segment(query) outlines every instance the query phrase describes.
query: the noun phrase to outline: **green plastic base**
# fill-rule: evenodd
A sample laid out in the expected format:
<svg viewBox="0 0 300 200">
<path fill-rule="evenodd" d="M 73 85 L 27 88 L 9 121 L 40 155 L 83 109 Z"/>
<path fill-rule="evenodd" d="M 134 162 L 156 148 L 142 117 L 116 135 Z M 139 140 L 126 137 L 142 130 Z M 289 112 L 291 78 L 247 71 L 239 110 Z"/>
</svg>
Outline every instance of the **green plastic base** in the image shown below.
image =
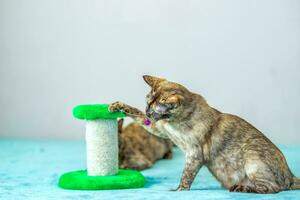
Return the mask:
<svg viewBox="0 0 300 200">
<path fill-rule="evenodd" d="M 80 190 L 105 190 L 120 189 L 139 188 L 144 186 L 145 182 L 144 176 L 138 171 L 130 170 L 119 169 L 118 174 L 110 176 L 88 176 L 86 170 L 75 171 L 66 173 L 61 176 L 59 180 L 58 186 L 65 189 Z"/>
<path fill-rule="evenodd" d="M 113 119 L 122 118 L 126 116 L 126 114 L 122 112 L 118 111 L 119 112 L 110 112 L 108 108 L 110 106 L 107 104 L 87 104 L 85 105 L 80 105 L 76 106 L 73 110 L 73 116 L 78 119 L 90 120 L 103 119 Z"/>
</svg>

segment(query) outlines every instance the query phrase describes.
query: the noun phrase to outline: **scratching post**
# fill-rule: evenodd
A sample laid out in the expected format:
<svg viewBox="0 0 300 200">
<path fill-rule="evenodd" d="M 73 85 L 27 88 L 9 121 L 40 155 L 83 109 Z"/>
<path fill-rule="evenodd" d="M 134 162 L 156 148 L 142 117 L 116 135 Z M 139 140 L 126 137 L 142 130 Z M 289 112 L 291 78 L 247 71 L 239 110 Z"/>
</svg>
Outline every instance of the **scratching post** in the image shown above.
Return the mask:
<svg viewBox="0 0 300 200">
<path fill-rule="evenodd" d="M 65 189 L 91 190 L 112 189 L 122 189 L 143 187 L 145 182 L 142 174 L 138 171 L 130 170 L 118 169 L 118 133 L 117 118 L 125 117 L 125 114 L 121 112 L 108 112 L 108 104 L 97 104 L 93 105 L 82 105 L 76 106 L 73 110 L 74 117 L 86 121 L 86 152 L 87 170 L 83 170 L 66 173 L 61 176 L 59 182 L 59 186 Z"/>
<path fill-rule="evenodd" d="M 118 172 L 118 140 L 117 119 L 99 119 L 97 120 L 88 120 L 86 123 L 86 132 L 87 166 L 87 171 L 89 176 L 100 176 L 113 175 Z"/>
</svg>

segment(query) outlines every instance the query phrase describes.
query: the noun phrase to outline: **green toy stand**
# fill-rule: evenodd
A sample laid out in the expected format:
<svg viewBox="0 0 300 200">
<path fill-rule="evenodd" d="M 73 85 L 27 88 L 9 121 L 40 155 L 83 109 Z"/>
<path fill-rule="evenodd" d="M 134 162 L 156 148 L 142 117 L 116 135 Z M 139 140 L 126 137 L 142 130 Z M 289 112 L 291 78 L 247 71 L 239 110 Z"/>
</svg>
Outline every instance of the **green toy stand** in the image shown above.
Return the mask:
<svg viewBox="0 0 300 200">
<path fill-rule="evenodd" d="M 58 183 L 59 187 L 66 189 L 81 190 L 101 190 L 120 189 L 139 188 L 144 186 L 145 182 L 144 176 L 138 171 L 132 170 L 118 169 L 118 141 L 117 118 L 123 117 L 127 116 L 121 112 L 109 112 L 107 104 L 95 104 L 93 105 L 82 105 L 76 106 L 73 110 L 73 114 L 76 119 L 86 120 L 86 134 L 87 156 L 87 170 L 74 171 L 63 174 L 60 178 Z"/>
</svg>

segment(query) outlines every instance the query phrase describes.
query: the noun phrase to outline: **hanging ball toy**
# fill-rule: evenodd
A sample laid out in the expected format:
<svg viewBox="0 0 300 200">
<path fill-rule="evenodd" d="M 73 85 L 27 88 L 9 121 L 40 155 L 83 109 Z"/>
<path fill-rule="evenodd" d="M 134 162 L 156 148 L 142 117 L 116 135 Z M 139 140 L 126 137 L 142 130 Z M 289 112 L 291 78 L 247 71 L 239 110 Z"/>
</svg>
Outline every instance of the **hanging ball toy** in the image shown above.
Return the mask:
<svg viewBox="0 0 300 200">
<path fill-rule="evenodd" d="M 144 124 L 147 126 L 149 126 L 151 123 L 151 121 L 147 118 L 144 120 Z"/>
</svg>

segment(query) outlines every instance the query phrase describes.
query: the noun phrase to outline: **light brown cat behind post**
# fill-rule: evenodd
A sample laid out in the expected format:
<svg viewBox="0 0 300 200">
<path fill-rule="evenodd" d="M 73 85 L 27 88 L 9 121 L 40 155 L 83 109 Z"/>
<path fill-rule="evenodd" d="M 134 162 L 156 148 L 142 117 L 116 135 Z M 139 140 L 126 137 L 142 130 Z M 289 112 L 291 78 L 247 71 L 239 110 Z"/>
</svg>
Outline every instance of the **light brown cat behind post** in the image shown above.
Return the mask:
<svg viewBox="0 0 300 200">
<path fill-rule="evenodd" d="M 137 109 L 120 102 L 111 104 L 109 110 L 114 111 L 121 110 L 140 124 L 151 133 L 160 137 L 168 138 L 180 148 L 184 152 L 186 161 L 180 184 L 177 189 L 178 191 L 185 190 L 189 190 L 194 179 L 201 167 L 205 165 L 216 178 L 221 182 L 223 186 L 231 191 L 238 192 L 269 193 L 274 193 L 285 190 L 300 189 L 300 180 L 292 174 L 282 153 L 267 137 L 248 122 L 237 116 L 229 114 L 223 113 L 209 106 L 203 97 L 190 91 L 181 85 L 164 79 L 150 76 L 144 76 L 144 80 L 152 88 L 147 97 L 146 115 Z M 142 124 L 147 116 L 153 121 L 148 127 Z"/>
<path fill-rule="evenodd" d="M 143 170 L 149 168 L 154 165 L 155 162 L 161 159 L 172 159 L 172 151 L 173 143 L 168 139 L 164 139 L 153 135 L 146 131 L 143 127 L 136 123 L 131 123 L 124 128 L 123 127 L 123 119 L 118 120 L 119 142 L 119 167 L 128 169 Z"/>
</svg>

